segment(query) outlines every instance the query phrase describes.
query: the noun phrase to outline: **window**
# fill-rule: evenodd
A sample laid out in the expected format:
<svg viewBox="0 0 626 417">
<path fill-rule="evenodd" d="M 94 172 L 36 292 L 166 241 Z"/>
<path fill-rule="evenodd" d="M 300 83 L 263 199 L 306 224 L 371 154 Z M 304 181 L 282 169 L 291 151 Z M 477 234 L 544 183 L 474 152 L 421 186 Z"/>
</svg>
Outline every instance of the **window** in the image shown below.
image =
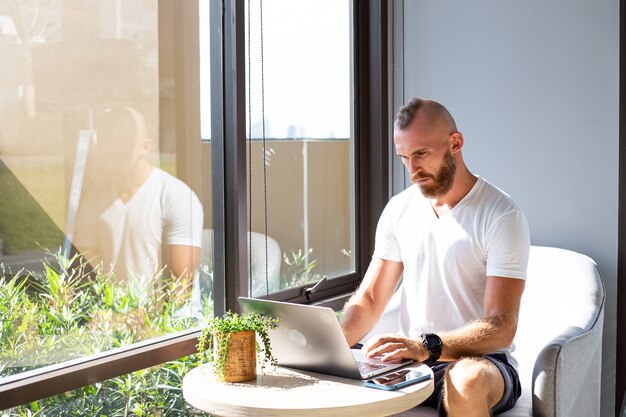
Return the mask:
<svg viewBox="0 0 626 417">
<path fill-rule="evenodd" d="M 352 97 L 350 15 L 350 2 L 346 0 L 311 0 L 296 2 L 286 0 L 258 1 L 246 2 L 246 68 L 248 188 L 248 222 L 252 231 L 249 242 L 252 296 L 259 296 L 316 282 L 324 276 L 331 278 L 353 272 L 354 218 L 354 180 L 352 176 L 353 142 L 351 109 Z"/>
<path fill-rule="evenodd" d="M 5 197 L 0 201 L 2 253 L 0 376 L 20 378 L 27 372 L 71 360 L 84 360 L 195 327 L 213 311 L 211 286 L 211 249 L 204 226 L 212 206 L 207 190 L 211 172 L 202 173 L 202 167 L 210 162 L 210 151 L 199 141 L 188 143 L 188 135 L 200 136 L 199 101 L 188 92 L 198 85 L 199 68 L 192 66 L 198 55 L 198 11 L 166 1 L 112 2 L 104 0 L 86 3 L 24 1 L 0 7 L 0 45 L 6 77 L 2 80 L 0 178 Z M 177 46 L 190 38 L 196 42 L 182 52 Z M 188 82 L 182 83 L 181 67 L 185 69 Z"/>
<path fill-rule="evenodd" d="M 0 181 L 4 193 L 0 205 L 0 231 L 3 284 L 2 309 L 16 311 L 7 301 L 18 300 L 22 311 L 1 323 L 0 408 L 16 406 L 193 354 L 201 318 L 237 308 L 237 297 L 248 293 L 249 260 L 247 247 L 253 236 L 261 237 L 251 254 L 266 252 L 265 203 L 260 204 L 258 175 L 268 166 L 267 235 L 280 245 L 281 283 L 270 291 L 275 298 L 305 302 L 339 301 L 357 285 L 370 256 L 375 222 L 386 198 L 386 138 L 388 127 L 386 121 L 386 11 L 376 2 L 309 2 L 307 15 L 316 19 L 315 27 L 299 32 L 307 46 L 309 66 L 316 66 L 315 79 L 293 81 L 298 89 L 279 91 L 280 79 L 289 63 L 282 37 L 290 25 L 305 26 L 301 9 L 291 10 L 300 17 L 267 30 L 266 103 L 260 108 L 256 97 L 250 99 L 250 133 L 246 126 L 246 5 L 242 0 L 200 1 L 163 0 L 74 2 L 25 0 L 16 6 L 0 4 L 0 51 L 3 57 L 0 81 Z M 166 198 L 131 213 L 128 205 L 156 171 L 173 188 L 157 187 L 158 192 L 172 193 L 184 206 L 165 204 L 161 209 L 178 221 L 161 222 L 161 229 L 141 225 Z M 306 280 L 283 278 L 298 251 L 305 267 L 317 261 Z M 312 296 L 305 295 L 301 288 L 317 274 L 329 276 L 329 282 Z M 264 0 L 267 20 L 292 6 L 292 2 Z M 322 93 L 333 98 L 311 110 L 305 107 Z M 250 137 L 252 171 L 247 176 L 246 138 Z M 37 313 L 46 316 L 44 329 L 33 325 Z M 265 147 L 255 125 L 265 120 Z M 326 39 L 336 28 L 340 32 L 332 45 Z M 248 212 L 248 181 L 251 185 L 252 209 Z M 259 84 L 250 76 L 251 98 Z M 209 24 L 208 61 L 204 35 Z M 285 108 L 285 93 L 294 98 Z M 266 110 L 266 118 L 258 117 L 259 108 Z M 249 50 L 261 50 L 253 41 Z M 288 212 L 294 217 L 281 224 Z M 313 13 L 323 7 L 326 14 Z M 23 267 L 34 273 L 18 272 Z"/>
</svg>

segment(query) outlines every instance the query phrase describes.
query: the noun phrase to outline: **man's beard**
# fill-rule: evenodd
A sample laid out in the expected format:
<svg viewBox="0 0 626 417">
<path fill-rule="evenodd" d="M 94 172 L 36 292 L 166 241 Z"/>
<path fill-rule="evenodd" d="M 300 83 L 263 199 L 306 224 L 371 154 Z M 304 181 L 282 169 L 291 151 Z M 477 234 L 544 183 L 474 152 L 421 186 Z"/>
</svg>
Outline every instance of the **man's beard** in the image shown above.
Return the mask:
<svg viewBox="0 0 626 417">
<path fill-rule="evenodd" d="M 430 177 L 434 180 L 434 184 L 431 185 L 427 184 L 418 184 L 419 187 L 423 195 L 428 198 L 440 198 L 449 192 L 453 184 L 456 171 L 456 162 L 451 152 L 449 150 L 444 157 L 443 162 L 436 175 L 427 174 L 417 175 L 411 180 L 415 183 L 418 178 Z"/>
</svg>

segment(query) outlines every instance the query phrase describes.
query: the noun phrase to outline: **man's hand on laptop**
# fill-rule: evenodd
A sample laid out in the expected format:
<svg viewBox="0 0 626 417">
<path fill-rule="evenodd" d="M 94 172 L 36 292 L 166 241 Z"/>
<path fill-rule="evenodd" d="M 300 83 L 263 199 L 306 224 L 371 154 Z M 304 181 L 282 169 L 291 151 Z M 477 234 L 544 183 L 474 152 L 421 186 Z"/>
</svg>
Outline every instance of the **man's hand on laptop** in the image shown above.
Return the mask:
<svg viewBox="0 0 626 417">
<path fill-rule="evenodd" d="M 427 360 L 430 356 L 429 352 L 424 348 L 420 340 L 410 338 L 393 334 L 386 334 L 373 337 L 365 343 L 361 349 L 365 357 L 371 359 L 375 358 L 385 362 L 393 362 L 405 359 L 412 359 L 421 362 Z"/>
</svg>

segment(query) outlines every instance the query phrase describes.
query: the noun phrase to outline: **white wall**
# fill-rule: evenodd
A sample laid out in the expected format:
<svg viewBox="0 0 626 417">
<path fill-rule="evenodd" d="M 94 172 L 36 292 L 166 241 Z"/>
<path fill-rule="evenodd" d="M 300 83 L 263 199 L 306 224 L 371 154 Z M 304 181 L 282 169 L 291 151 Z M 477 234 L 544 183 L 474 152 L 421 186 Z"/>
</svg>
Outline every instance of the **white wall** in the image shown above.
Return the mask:
<svg viewBox="0 0 626 417">
<path fill-rule="evenodd" d="M 589 255 L 598 263 L 607 291 L 603 353 L 602 416 L 614 415 L 617 258 L 618 124 L 619 0 L 547 0 L 543 1 L 461 0 L 406 0 L 402 5 L 404 9 L 403 100 L 416 96 L 436 99 L 449 108 L 466 140 L 464 155 L 470 169 L 504 189 L 521 205 L 530 221 L 532 244 L 562 247 Z"/>
</svg>

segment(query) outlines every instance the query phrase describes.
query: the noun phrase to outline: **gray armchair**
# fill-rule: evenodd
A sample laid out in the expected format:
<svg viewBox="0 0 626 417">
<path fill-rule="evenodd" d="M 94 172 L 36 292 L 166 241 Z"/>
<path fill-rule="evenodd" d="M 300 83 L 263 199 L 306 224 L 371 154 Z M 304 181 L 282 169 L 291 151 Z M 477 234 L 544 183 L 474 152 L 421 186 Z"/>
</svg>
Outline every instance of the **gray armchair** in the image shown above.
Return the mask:
<svg viewBox="0 0 626 417">
<path fill-rule="evenodd" d="M 530 254 L 528 277 L 521 308 L 518 330 L 515 340 L 516 349 L 513 353 L 518 361 L 523 393 L 515 408 L 500 415 L 504 417 L 591 417 L 600 415 L 600 396 L 602 333 L 605 295 L 604 288 L 595 262 L 585 255 L 562 249 L 532 246 Z M 397 306 L 394 300 L 377 326 L 370 334 L 397 330 Z M 396 416 L 436 416 L 435 410 L 424 407 L 418 407 Z"/>
</svg>

